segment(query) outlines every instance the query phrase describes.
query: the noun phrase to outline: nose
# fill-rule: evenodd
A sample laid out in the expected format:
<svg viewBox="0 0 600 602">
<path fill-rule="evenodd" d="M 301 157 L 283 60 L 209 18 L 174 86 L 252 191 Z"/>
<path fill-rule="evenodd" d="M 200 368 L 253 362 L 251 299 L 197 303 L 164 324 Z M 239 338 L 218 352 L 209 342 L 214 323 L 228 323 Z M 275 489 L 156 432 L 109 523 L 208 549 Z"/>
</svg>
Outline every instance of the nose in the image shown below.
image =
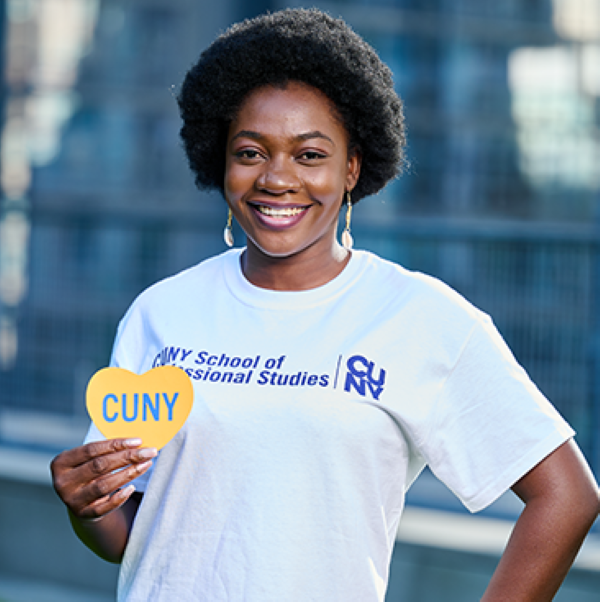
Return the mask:
<svg viewBox="0 0 600 602">
<path fill-rule="evenodd" d="M 284 157 L 272 157 L 264 164 L 264 168 L 256 181 L 258 188 L 262 191 L 272 194 L 284 194 L 288 192 L 297 192 L 300 187 L 300 180 L 294 166 L 292 159 Z"/>
</svg>

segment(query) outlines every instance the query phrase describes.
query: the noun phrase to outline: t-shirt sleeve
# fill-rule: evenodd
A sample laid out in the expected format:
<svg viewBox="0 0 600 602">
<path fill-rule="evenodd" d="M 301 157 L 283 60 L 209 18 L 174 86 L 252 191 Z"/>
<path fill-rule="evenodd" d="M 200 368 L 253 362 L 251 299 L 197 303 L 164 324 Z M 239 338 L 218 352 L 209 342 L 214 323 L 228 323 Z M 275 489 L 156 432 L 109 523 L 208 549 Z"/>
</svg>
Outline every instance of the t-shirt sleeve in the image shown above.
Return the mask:
<svg viewBox="0 0 600 602">
<path fill-rule="evenodd" d="M 131 309 L 119 325 L 111 356 L 110 367 L 120 367 L 138 373 L 140 367 L 127 358 L 132 356 L 131 349 L 132 345 L 128 343 L 128 339 L 139 340 L 140 337 L 134 334 L 136 320 L 131 318 L 133 313 Z M 153 465 L 142 475 L 133 480 L 132 483 L 138 492 L 144 492 L 146 489 L 154 468 L 154 462 Z M 105 437 L 92 422 L 83 443 L 87 443 L 95 441 L 104 440 Z"/>
<path fill-rule="evenodd" d="M 459 498 L 470 511 L 475 512 L 489 505 L 550 453 L 574 435 L 574 432 L 529 378 L 525 371 L 518 363 L 489 318 L 485 316 L 473 328 L 454 367 L 450 372 L 433 405 L 433 421 L 420 449 L 431 469 Z"/>
</svg>

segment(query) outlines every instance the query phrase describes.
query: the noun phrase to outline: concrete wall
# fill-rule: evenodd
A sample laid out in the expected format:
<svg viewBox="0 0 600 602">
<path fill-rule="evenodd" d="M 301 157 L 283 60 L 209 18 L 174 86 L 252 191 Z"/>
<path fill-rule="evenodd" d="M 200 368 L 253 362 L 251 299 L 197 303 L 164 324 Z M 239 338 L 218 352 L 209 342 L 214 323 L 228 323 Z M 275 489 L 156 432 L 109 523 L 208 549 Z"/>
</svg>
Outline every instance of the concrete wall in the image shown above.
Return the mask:
<svg viewBox="0 0 600 602">
<path fill-rule="evenodd" d="M 65 508 L 49 485 L 0 478 L 0 578 L 15 580 L 50 582 L 76 589 L 83 588 L 92 595 L 99 593 L 114 597 L 118 567 L 101 560 L 83 546 L 72 532 Z M 5 596 L 0 583 L 0 601 Z"/>
<path fill-rule="evenodd" d="M 395 548 L 392 561 L 390 582 L 386 602 L 462 602 L 475 601 L 480 599 L 498 561 L 498 556 L 437 548 L 399 542 Z M 600 598 L 600 572 L 574 567 L 570 572 L 561 589 L 555 598 L 555 602 L 598 602 Z"/>
</svg>

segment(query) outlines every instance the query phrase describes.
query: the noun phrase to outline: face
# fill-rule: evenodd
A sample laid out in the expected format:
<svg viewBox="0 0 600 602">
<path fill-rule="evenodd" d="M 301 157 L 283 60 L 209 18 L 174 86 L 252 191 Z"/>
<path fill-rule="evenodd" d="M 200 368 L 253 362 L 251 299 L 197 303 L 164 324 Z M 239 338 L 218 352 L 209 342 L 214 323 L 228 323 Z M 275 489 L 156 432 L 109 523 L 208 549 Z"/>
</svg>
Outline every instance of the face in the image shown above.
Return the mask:
<svg viewBox="0 0 600 602">
<path fill-rule="evenodd" d="M 245 99 L 229 129 L 226 153 L 225 197 L 235 217 L 248 236 L 248 253 L 276 258 L 288 258 L 306 254 L 324 261 L 336 252 L 336 236 L 339 211 L 346 191 L 351 191 L 358 180 L 360 161 L 358 155 L 348 153 L 348 134 L 340 119 L 336 116 L 334 104 L 319 90 L 297 82 L 291 82 L 283 89 L 268 87 L 257 88 Z"/>
</svg>

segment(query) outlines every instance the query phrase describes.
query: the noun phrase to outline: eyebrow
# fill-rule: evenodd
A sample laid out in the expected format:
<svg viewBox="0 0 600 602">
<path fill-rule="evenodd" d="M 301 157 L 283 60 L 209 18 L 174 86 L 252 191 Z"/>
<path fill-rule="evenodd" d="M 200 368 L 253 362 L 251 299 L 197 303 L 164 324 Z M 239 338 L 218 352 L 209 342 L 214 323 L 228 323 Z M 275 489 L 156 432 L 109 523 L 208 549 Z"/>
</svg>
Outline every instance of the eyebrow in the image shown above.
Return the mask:
<svg viewBox="0 0 600 602">
<path fill-rule="evenodd" d="M 315 138 L 319 138 L 324 139 L 328 141 L 335 146 L 334 142 L 330 137 L 323 133 L 317 130 L 312 131 L 300 134 L 294 138 L 294 140 L 303 141 Z M 247 137 L 252 139 L 259 140 L 263 139 L 265 137 L 263 135 L 257 132 L 249 130 L 242 130 L 232 137 L 232 141 L 237 139 L 241 137 Z"/>
</svg>

